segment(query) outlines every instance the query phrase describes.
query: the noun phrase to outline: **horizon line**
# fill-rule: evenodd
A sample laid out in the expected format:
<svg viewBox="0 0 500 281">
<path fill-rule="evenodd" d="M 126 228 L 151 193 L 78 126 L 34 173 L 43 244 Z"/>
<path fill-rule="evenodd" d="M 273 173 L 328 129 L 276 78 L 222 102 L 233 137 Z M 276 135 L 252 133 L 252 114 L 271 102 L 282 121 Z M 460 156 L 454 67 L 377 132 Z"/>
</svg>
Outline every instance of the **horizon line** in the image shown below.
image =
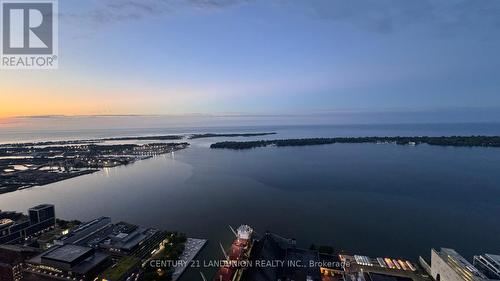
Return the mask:
<svg viewBox="0 0 500 281">
<path fill-rule="evenodd" d="M 443 111 L 483 110 L 500 110 L 500 106 L 490 106 L 486 107 L 447 107 L 425 108 L 381 108 L 377 109 L 357 108 L 358 109 L 351 108 L 313 111 L 305 112 L 292 112 L 270 113 L 263 112 L 259 113 L 239 112 L 224 112 L 202 113 L 198 112 L 184 113 L 171 113 L 132 114 L 134 113 L 126 114 L 46 114 L 24 115 L 13 115 L 0 117 L 0 119 L 33 118 L 33 119 L 40 118 L 67 118 L 90 117 L 275 117 L 298 116 L 317 116 L 333 114 L 363 114 L 386 113 L 419 113 Z"/>
</svg>

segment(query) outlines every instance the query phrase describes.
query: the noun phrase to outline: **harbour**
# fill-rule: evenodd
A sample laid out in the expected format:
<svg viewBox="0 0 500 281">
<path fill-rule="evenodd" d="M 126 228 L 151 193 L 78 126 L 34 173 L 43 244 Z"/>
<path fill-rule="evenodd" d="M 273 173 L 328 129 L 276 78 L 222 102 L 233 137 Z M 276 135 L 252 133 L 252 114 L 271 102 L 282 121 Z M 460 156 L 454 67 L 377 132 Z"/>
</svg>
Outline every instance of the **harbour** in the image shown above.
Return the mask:
<svg viewBox="0 0 500 281">
<path fill-rule="evenodd" d="M 179 281 L 199 280 L 201 271 L 210 279 L 219 267 L 203 267 L 203 260 L 225 260 L 218 242 L 226 249 L 234 242 L 234 235 L 228 228 L 228 224 L 236 226 L 243 222 L 262 232 L 269 230 L 297 240 L 301 247 L 309 248 L 312 243 L 327 244 L 370 256 L 395 257 L 413 260 L 434 245 L 454 245 L 465 257 L 470 257 L 482 249 L 489 249 L 493 252 L 500 252 L 497 238 L 500 234 L 497 222 L 499 190 L 494 183 L 500 180 L 496 170 L 500 163 L 494 148 L 455 148 L 421 145 L 415 147 L 369 144 L 338 144 L 304 147 L 271 147 L 245 151 L 211 150 L 208 145 L 225 138 L 206 138 L 194 140 L 189 148 L 175 152 L 175 157 L 165 154 L 124 166 L 109 168 L 90 174 L 43 186 L 2 194 L 0 198 L 1 209 L 24 211 L 31 206 L 46 202 L 56 204 L 58 213 L 67 219 L 90 220 L 103 214 L 132 223 L 160 228 L 181 230 L 191 237 L 201 237 L 210 241 L 199 254 L 200 268 L 188 267 Z M 253 132 L 276 131 L 277 135 L 259 137 L 272 139 L 301 138 L 306 136 L 359 135 L 377 135 L 369 127 L 287 127 L 286 128 L 266 127 L 253 128 Z M 496 128 L 478 131 L 482 127 L 474 125 L 469 129 L 465 127 L 450 127 L 446 133 L 452 135 L 463 135 L 466 130 L 483 134 L 494 132 Z M 418 126 L 405 134 L 418 135 L 441 134 L 443 125 L 426 127 Z M 376 127 L 380 135 L 404 135 L 405 131 L 396 126 Z M 483 233 L 472 231 L 478 227 L 490 230 Z M 408 239 L 394 239 L 394 233 Z M 461 222 L 460 227 L 454 223 L 458 217 Z M 471 181 L 476 188 L 469 188 Z M 232 131 L 244 131 L 231 127 Z M 467 171 L 458 174 L 454 171 Z"/>
</svg>

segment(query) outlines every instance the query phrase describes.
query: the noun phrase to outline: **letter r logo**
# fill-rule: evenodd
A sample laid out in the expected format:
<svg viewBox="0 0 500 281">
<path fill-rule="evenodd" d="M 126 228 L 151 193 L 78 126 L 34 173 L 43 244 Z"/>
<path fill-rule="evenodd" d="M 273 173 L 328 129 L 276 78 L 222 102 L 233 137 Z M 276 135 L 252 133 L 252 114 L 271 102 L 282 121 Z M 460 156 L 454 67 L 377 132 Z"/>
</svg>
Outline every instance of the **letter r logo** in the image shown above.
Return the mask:
<svg viewBox="0 0 500 281">
<path fill-rule="evenodd" d="M 36 2 L 22 1 L 11 1 L 7 2 L 2 2 L 2 40 L 3 54 L 10 55 L 23 55 L 27 54 L 34 55 L 52 54 L 54 45 L 54 23 L 53 25 L 54 14 L 53 3 L 49 1 L 40 1 Z"/>
</svg>

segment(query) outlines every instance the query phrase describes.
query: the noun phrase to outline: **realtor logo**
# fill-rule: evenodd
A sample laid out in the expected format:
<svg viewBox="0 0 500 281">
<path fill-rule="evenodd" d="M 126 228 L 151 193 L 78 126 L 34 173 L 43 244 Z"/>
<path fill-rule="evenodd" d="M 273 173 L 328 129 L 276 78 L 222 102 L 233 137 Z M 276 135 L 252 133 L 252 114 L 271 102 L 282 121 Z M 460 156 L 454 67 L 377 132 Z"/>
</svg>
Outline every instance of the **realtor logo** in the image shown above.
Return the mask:
<svg viewBox="0 0 500 281">
<path fill-rule="evenodd" d="M 28 0 L 24 1 L 4 0 L 0 0 L 2 18 L 1 23 L 1 68 L 10 69 L 52 69 L 57 68 L 58 64 L 58 39 L 57 0 Z"/>
</svg>

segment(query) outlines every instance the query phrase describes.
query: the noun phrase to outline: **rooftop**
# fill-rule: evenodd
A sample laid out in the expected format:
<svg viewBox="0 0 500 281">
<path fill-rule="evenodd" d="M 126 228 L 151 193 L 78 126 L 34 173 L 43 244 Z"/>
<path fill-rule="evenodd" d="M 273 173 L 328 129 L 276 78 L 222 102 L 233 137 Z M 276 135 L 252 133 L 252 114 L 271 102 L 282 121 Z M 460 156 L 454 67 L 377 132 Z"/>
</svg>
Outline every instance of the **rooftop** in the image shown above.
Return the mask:
<svg viewBox="0 0 500 281">
<path fill-rule="evenodd" d="M 85 274 L 89 271 L 98 266 L 104 262 L 108 259 L 108 255 L 105 254 L 100 252 L 95 252 L 92 258 L 87 259 L 81 262 L 74 267 L 73 266 L 72 271 L 77 273 L 80 274 Z"/>
<path fill-rule="evenodd" d="M 39 210 L 49 207 L 54 207 L 54 205 L 48 204 L 42 204 L 35 206 L 29 209 L 32 210 Z"/>
<path fill-rule="evenodd" d="M 89 222 L 83 223 L 76 228 L 71 231 L 66 235 L 59 239 L 61 244 L 85 244 L 84 242 L 97 233 L 102 230 L 111 226 L 111 219 L 108 217 L 100 217 Z"/>
<path fill-rule="evenodd" d="M 22 219 L 27 218 L 24 214 L 18 212 L 6 211 L 0 211 L 0 219 L 9 219 L 15 221 Z"/>
<path fill-rule="evenodd" d="M 107 261 L 109 256 L 104 253 L 96 252 L 91 248 L 68 244 L 68 245 L 54 247 L 41 254 L 34 257 L 27 261 L 29 263 L 41 265 L 47 265 L 61 269 L 66 271 L 70 271 L 79 274 L 86 274 L 91 270 Z"/>
<path fill-rule="evenodd" d="M 445 248 L 441 248 L 441 252 L 437 252 L 439 256 L 443 258 L 449 266 L 453 268 L 456 272 L 462 276 L 469 277 L 465 279 L 470 279 L 470 277 L 477 279 L 477 278 L 482 279 L 487 279 L 487 277 L 478 270 L 470 263 L 453 249 Z"/>
<path fill-rule="evenodd" d="M 63 246 L 62 246 L 55 249 L 45 254 L 43 254 L 43 257 L 46 258 L 53 260 L 65 262 L 70 263 L 74 261 L 80 257 L 94 250 L 91 248 L 74 245 L 68 244 Z"/>
<path fill-rule="evenodd" d="M 0 210 L 0 230 L 1 228 L 5 228 L 18 224 L 29 223 L 29 221 L 28 217 L 21 213 L 15 212 L 10 212 L 6 211 L 2 212 Z M 1 233 L 0 236 L 2 236 Z"/>
<path fill-rule="evenodd" d="M 6 218 L 2 219 L 0 219 L 0 225 L 10 224 L 14 222 L 13 220 Z"/>
</svg>

